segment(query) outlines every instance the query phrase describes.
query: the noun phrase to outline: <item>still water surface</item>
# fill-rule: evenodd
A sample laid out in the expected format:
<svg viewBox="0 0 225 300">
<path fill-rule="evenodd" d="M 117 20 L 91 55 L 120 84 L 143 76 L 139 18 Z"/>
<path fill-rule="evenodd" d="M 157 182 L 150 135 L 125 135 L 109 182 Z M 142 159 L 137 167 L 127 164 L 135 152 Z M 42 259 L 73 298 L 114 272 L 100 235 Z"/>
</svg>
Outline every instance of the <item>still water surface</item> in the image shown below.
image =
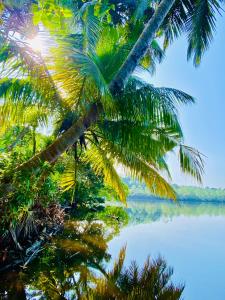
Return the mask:
<svg viewBox="0 0 225 300">
<path fill-rule="evenodd" d="M 160 204 L 138 201 L 133 201 L 129 203 L 131 219 L 131 224 L 125 228 L 121 230 L 120 234 L 109 243 L 109 252 L 116 257 L 122 245 L 126 244 L 127 248 L 126 257 L 126 264 L 135 259 L 139 264 L 143 264 L 146 258 L 149 254 L 155 258 L 159 255 L 163 256 L 169 265 L 173 267 L 174 271 L 173 279 L 176 283 L 185 283 L 185 289 L 183 294 L 183 298 L 189 300 L 225 300 L 225 205 L 211 204 L 196 204 L 190 203 L 186 205 L 175 206 L 167 203 L 158 203 Z"/>
<path fill-rule="evenodd" d="M 121 229 L 115 217 L 111 218 L 107 216 L 105 221 L 86 220 L 81 222 L 73 218 L 65 223 L 65 228 L 62 234 L 52 240 L 43 250 L 41 254 L 29 267 L 17 272 L 10 272 L 6 274 L 0 274 L 0 299 L 30 299 L 34 300 L 45 299 L 62 299 L 66 300 L 77 299 L 77 294 L 82 293 L 87 283 L 97 279 L 96 274 L 103 274 L 107 269 L 111 269 L 114 261 L 118 259 L 118 255 L 122 247 L 126 245 L 125 267 L 129 265 L 132 260 L 136 260 L 141 267 L 149 254 L 155 260 L 159 255 L 166 259 L 168 265 L 174 268 L 173 282 L 186 285 L 181 299 L 190 300 L 225 300 L 225 204 L 199 203 L 194 202 L 177 204 L 165 202 L 142 201 L 138 198 L 138 201 L 129 201 L 127 211 L 129 215 L 129 223 Z"/>
</svg>

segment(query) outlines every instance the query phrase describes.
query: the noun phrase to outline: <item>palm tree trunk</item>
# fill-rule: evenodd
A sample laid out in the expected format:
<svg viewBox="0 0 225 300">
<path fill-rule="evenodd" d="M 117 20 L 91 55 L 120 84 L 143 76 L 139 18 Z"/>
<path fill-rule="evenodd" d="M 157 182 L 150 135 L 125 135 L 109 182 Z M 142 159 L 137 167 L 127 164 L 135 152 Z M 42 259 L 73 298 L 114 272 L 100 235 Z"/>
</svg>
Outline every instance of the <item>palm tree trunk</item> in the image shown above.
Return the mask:
<svg viewBox="0 0 225 300">
<path fill-rule="evenodd" d="M 163 21 L 169 12 L 172 6 L 175 2 L 175 0 L 163 0 L 153 16 L 149 21 L 146 26 L 139 38 L 130 52 L 126 60 L 121 67 L 119 71 L 114 78 L 110 84 L 110 89 L 111 93 L 116 94 L 120 93 L 125 85 L 128 79 L 138 65 L 141 59 L 142 59 L 154 38 L 157 31 L 161 25 Z"/>
<path fill-rule="evenodd" d="M 75 184 L 73 190 L 71 202 L 71 206 L 76 209 L 77 207 L 77 183 L 78 185 L 77 178 L 77 171 L 78 163 L 77 146 L 77 141 L 74 145 L 74 180 Z"/>
<path fill-rule="evenodd" d="M 33 155 L 37 154 L 36 153 L 36 143 L 37 145 L 36 140 L 36 128 L 34 125 L 32 129 L 32 133 L 33 147 Z"/>
<path fill-rule="evenodd" d="M 112 82 L 109 87 L 112 94 L 115 95 L 122 90 L 127 80 L 137 66 L 141 59 L 143 57 L 152 41 L 156 33 L 173 4 L 174 4 L 175 0 L 163 0 L 153 16 L 149 21 L 127 58 Z M 35 168 L 39 166 L 41 161 L 42 162 L 48 161 L 47 162 L 51 163 L 55 162 L 60 155 L 66 151 L 69 147 L 73 145 L 86 130 L 89 127 L 97 121 L 99 117 L 101 109 L 99 105 L 93 104 L 86 114 L 82 117 L 69 129 L 64 133 L 59 138 L 43 151 L 33 157 L 28 161 L 18 167 L 17 170 L 32 168 Z"/>
<path fill-rule="evenodd" d="M 78 140 L 81 135 L 93 124 L 96 122 L 99 116 L 101 108 L 101 105 L 97 104 L 92 104 L 86 114 L 83 116 L 75 123 L 64 133 L 49 146 L 44 150 L 39 153 L 26 162 L 16 168 L 16 171 L 35 168 L 39 166 L 41 162 L 45 162 L 54 163 L 62 153 L 63 153 Z"/>
</svg>

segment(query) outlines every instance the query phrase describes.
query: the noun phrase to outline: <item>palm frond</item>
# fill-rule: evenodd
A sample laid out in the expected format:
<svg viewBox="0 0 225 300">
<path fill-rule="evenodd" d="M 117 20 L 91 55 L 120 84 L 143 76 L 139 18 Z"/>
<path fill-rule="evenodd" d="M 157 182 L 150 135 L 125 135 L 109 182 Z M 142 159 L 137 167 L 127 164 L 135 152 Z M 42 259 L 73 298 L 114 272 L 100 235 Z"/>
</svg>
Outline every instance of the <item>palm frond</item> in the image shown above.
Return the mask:
<svg viewBox="0 0 225 300">
<path fill-rule="evenodd" d="M 189 59 L 193 57 L 194 66 L 198 66 L 204 53 L 208 48 L 213 36 L 216 26 L 216 15 L 222 11 L 221 3 L 224 1 L 216 0 L 184 0 L 180 1 L 176 0 L 174 4 L 168 15 L 165 19 L 161 28 L 158 34 L 159 36 L 164 35 L 164 48 L 167 48 L 169 44 L 177 38 L 183 33 L 187 34 L 188 39 L 188 43 L 187 58 Z"/>
<path fill-rule="evenodd" d="M 64 192 L 73 188 L 76 184 L 76 179 L 77 181 L 76 174 L 76 167 L 77 167 L 75 163 L 70 161 L 66 166 L 66 167 L 62 175 L 61 176 L 59 185 L 63 191 Z"/>
<path fill-rule="evenodd" d="M 78 52 L 74 52 L 74 53 L 70 55 L 73 60 L 74 67 L 78 68 L 80 72 L 80 74 L 84 77 L 90 78 L 92 82 L 96 85 L 99 91 L 102 96 L 110 94 L 107 82 L 106 82 L 104 77 L 98 64 L 98 60 L 97 56 L 93 55 L 92 57 Z"/>
<path fill-rule="evenodd" d="M 154 194 L 160 197 L 167 198 L 175 200 L 176 196 L 175 192 L 170 184 L 151 166 L 147 163 L 135 157 L 134 157 L 129 156 L 129 161 L 124 161 L 123 159 L 123 165 L 124 163 L 126 169 L 131 176 L 132 177 L 140 181 L 140 182 L 144 182 L 150 191 Z"/>
<path fill-rule="evenodd" d="M 104 77 L 108 84 L 109 84 L 122 65 L 129 53 L 132 47 L 136 40 L 132 41 L 133 36 L 128 37 L 129 33 L 128 28 L 124 26 L 113 27 L 103 26 L 103 28 L 98 42 L 96 46 L 96 55 L 98 56 L 99 64 L 102 73 Z M 132 34 L 134 35 L 134 31 Z"/>
<path fill-rule="evenodd" d="M 108 280 L 115 282 L 117 281 L 123 270 L 124 263 L 126 252 L 126 247 L 122 247 L 120 250 L 118 258 L 114 263 L 113 269 L 108 273 Z"/>
<path fill-rule="evenodd" d="M 83 47 L 85 52 L 89 53 L 93 53 L 95 50 L 96 45 L 98 41 L 102 26 L 99 19 L 95 16 L 94 12 L 97 1 L 90 1 L 85 3 L 84 3 L 80 9 L 77 14 L 82 22 L 82 26 L 84 39 Z"/>
<path fill-rule="evenodd" d="M 124 294 L 127 294 L 127 299 L 136 299 L 137 297 L 143 299 L 152 299 L 156 298 L 163 299 L 179 299 L 183 291 L 184 287 L 182 286 L 175 287 L 170 281 L 173 271 L 171 268 L 167 267 L 165 260 L 160 257 L 154 261 L 151 261 L 149 257 L 145 263 L 143 268 L 139 269 L 135 261 L 131 263 L 130 267 L 124 270 L 121 275 L 119 279 L 119 285 L 122 290 Z"/>
<path fill-rule="evenodd" d="M 158 33 L 159 36 L 163 35 L 163 43 L 164 49 L 165 49 L 177 38 L 182 34 L 185 29 L 185 25 L 187 21 L 188 16 L 188 12 L 192 11 L 193 9 L 193 2 L 195 1 L 189 0 L 176 0 L 172 8 L 169 13 L 164 20 L 161 29 Z"/>
<path fill-rule="evenodd" d="M 104 140 L 112 143 L 116 145 L 122 151 L 128 151 L 147 161 L 153 165 L 160 168 L 160 160 L 167 152 L 172 150 L 177 144 L 180 140 L 180 135 L 176 131 L 170 130 L 168 128 L 164 130 L 156 127 L 150 124 L 145 126 L 137 122 L 133 122 L 124 120 L 120 121 L 109 121 L 107 120 L 103 122 L 98 124 L 100 131 L 100 135 Z"/>
<path fill-rule="evenodd" d="M 165 56 L 165 52 L 164 49 L 161 48 L 157 41 L 158 40 L 153 40 L 153 41 L 150 46 L 141 62 L 141 66 L 142 66 L 152 75 L 155 73 L 156 69 L 156 64 L 162 62 Z"/>
<path fill-rule="evenodd" d="M 113 165 L 113 160 L 107 157 L 107 152 L 104 151 L 102 147 L 93 144 L 90 149 L 89 148 L 85 154 L 84 161 L 90 163 L 94 171 L 99 175 L 103 175 L 105 184 L 113 189 L 117 194 L 120 200 L 124 203 L 126 203 L 126 200 L 127 194 L 123 184 L 118 174 Z"/>
<path fill-rule="evenodd" d="M 0 98 L 6 100 L 11 99 L 11 100 L 15 105 L 19 103 L 24 104 L 24 106 L 33 104 L 37 104 L 43 98 L 44 98 L 43 94 L 37 89 L 35 89 L 35 86 L 31 83 L 29 79 L 4 78 L 0 80 Z"/>
<path fill-rule="evenodd" d="M 64 94 L 65 101 L 69 106 L 71 108 L 76 108 L 77 110 L 78 105 L 82 106 L 83 105 L 85 106 L 88 102 L 95 101 L 100 98 L 105 105 L 108 100 L 108 103 L 111 96 L 108 86 L 101 69 L 98 58 L 95 54 L 86 54 L 82 52 L 78 49 L 69 40 L 63 44 L 61 48 L 57 49 L 54 53 L 56 58 L 53 71 L 54 71 L 53 78 Z M 66 60 L 62 60 L 58 58 L 62 56 L 66 56 Z"/>
<path fill-rule="evenodd" d="M 221 8 L 219 1 L 215 0 L 203 0 L 199 1 L 195 1 L 193 9 L 189 15 L 188 20 L 186 25 L 186 29 L 188 33 L 188 43 L 189 41 L 187 56 L 189 60 L 193 55 L 193 59 L 195 66 L 199 65 L 203 54 L 208 48 L 212 40 L 215 29 L 215 23 L 216 19 L 215 14 L 222 9 Z"/>
<path fill-rule="evenodd" d="M 181 104 L 185 104 L 194 103 L 194 99 L 189 95 L 181 91 L 175 89 L 169 88 L 161 88 L 155 87 L 147 83 L 137 79 L 133 79 L 128 83 L 124 92 L 115 103 L 115 111 L 118 115 L 111 115 L 115 118 L 120 114 L 120 118 L 143 120 L 144 124 L 148 121 L 163 125 L 173 124 L 179 127 L 179 123 L 177 117 L 177 105 Z M 113 114 L 114 110 L 110 113 Z"/>
<path fill-rule="evenodd" d="M 143 267 L 140 269 L 134 260 L 127 268 L 122 267 L 125 253 L 123 248 L 120 253 L 118 261 L 116 264 L 116 276 L 109 276 L 114 273 L 114 271 L 108 272 L 105 276 L 105 278 L 96 278 L 95 283 L 95 287 L 90 289 L 90 293 L 91 299 L 126 299 L 130 300 L 135 299 L 170 299 L 179 300 L 184 289 L 183 285 L 176 286 L 171 282 L 171 278 L 173 271 L 169 266 L 168 268 L 164 259 L 160 257 L 154 260 L 147 259 Z"/>
<path fill-rule="evenodd" d="M 52 110 L 52 91 L 42 91 L 37 87 L 28 79 L 3 78 L 5 79 L 0 80 L 0 98 L 3 102 L 0 107 L 1 115 L 0 121 L 2 127 L 7 127 L 11 124 L 23 125 L 28 124 L 26 125 L 37 124 L 34 126 L 42 125 L 46 125 L 49 117 L 49 111 Z M 51 105 L 48 105 L 50 101 Z"/>
<path fill-rule="evenodd" d="M 179 154 L 180 165 L 183 172 L 189 174 L 195 178 L 200 182 L 202 181 L 202 177 L 204 169 L 204 162 L 202 158 L 202 154 L 197 150 L 191 147 L 184 145 L 180 145 Z"/>
<path fill-rule="evenodd" d="M 14 78 L 27 80 L 32 82 L 33 86 L 43 91 L 48 95 L 51 95 L 51 100 L 49 97 L 49 104 L 51 103 L 52 107 L 57 107 L 61 109 L 64 107 L 63 97 L 61 96 L 57 86 L 52 78 L 52 74 L 49 70 L 44 59 L 29 46 L 25 41 L 21 40 L 15 40 L 11 38 L 9 39 L 3 38 L 2 42 L 2 46 L 0 46 L 0 64 L 2 73 L 5 78 Z"/>
<path fill-rule="evenodd" d="M 144 182 L 149 189 L 152 193 L 161 197 L 172 199 L 176 200 L 176 195 L 173 189 L 165 179 L 159 174 L 158 170 L 154 168 L 154 166 L 145 161 L 134 154 L 130 151 L 128 151 L 124 148 L 122 148 L 114 143 L 108 141 L 104 141 L 104 146 L 107 151 L 107 153 L 111 155 L 114 159 L 116 159 L 118 163 L 122 165 L 127 174 L 133 178 L 141 182 Z"/>
</svg>

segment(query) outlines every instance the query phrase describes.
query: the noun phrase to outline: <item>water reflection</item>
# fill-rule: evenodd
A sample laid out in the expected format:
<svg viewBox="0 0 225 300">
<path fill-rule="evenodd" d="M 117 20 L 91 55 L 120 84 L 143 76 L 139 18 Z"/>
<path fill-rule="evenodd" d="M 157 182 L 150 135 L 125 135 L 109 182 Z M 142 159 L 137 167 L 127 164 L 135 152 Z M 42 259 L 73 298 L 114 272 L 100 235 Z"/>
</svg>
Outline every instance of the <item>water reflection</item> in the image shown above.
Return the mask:
<svg viewBox="0 0 225 300">
<path fill-rule="evenodd" d="M 82 221 L 75 218 L 67 221 L 63 232 L 42 250 L 40 257 L 25 269 L 19 272 L 11 272 L 0 277 L 0 299 L 79 299 L 84 300 L 119 299 L 180 299 L 181 294 L 188 299 L 195 299 L 196 291 L 205 299 L 212 299 L 212 292 L 215 299 L 222 299 L 221 295 L 225 295 L 222 290 L 224 274 L 224 269 L 221 263 L 225 254 L 225 246 L 223 230 L 225 223 L 225 205 L 221 204 L 199 203 L 194 202 L 177 204 L 165 202 L 139 201 L 129 201 L 127 210 L 129 217 L 130 226 L 126 227 L 128 219 L 121 209 L 113 208 L 107 208 L 106 212 L 96 220 L 92 217 Z M 160 258 L 155 261 L 145 259 L 150 253 L 155 259 L 160 252 L 175 268 L 174 281 L 187 283 L 183 294 L 183 286 L 175 286 L 171 285 L 170 277 L 172 273 L 171 269 L 167 268 L 165 260 Z M 207 280 L 213 272 L 221 275 L 215 280 Z M 127 242 L 127 251 L 123 246 Z M 136 258 L 137 263 L 130 263 Z M 111 254 L 115 263 L 113 264 Z M 203 281 L 208 283 L 202 285 Z"/>
<path fill-rule="evenodd" d="M 138 224 L 149 223 L 161 220 L 165 221 L 169 221 L 178 216 L 196 217 L 204 215 L 211 216 L 225 216 L 225 204 L 223 203 L 197 202 L 199 201 L 171 202 L 166 200 L 158 201 L 152 201 L 141 199 L 129 201 L 128 206 L 127 212 L 129 216 L 129 221 L 131 225 Z"/>
<path fill-rule="evenodd" d="M 165 261 L 161 258 L 154 261 L 148 259 L 145 263 L 143 268 L 138 267 L 134 261 L 129 267 L 125 268 L 124 263 L 126 248 L 122 248 L 113 266 L 110 270 L 108 266 L 111 256 L 108 252 L 108 243 L 118 232 L 118 226 L 107 226 L 103 221 L 79 221 L 73 220 L 66 223 L 64 232 L 52 241 L 43 251 L 41 256 L 37 259 L 26 269 L 18 273 L 12 272 L 5 275 L 1 279 L 0 289 L 1 299 L 80 299 L 85 300 L 92 299 L 94 300 L 107 299 L 179 299 L 183 290 L 183 286 L 177 287 L 173 286 L 170 281 L 172 270 L 168 268 Z"/>
<path fill-rule="evenodd" d="M 166 202 L 139 201 L 135 201 L 129 202 L 128 212 L 130 217 L 130 224 L 125 228 L 109 243 L 110 251 L 116 257 L 119 250 L 122 245 L 127 244 L 127 249 L 125 265 L 129 265 L 131 260 L 136 259 L 139 265 L 142 265 L 147 255 L 155 257 L 160 254 L 164 257 L 168 263 L 174 267 L 173 281 L 178 282 L 185 282 L 185 288 L 183 294 L 184 299 L 191 299 L 218 300 L 225 299 L 225 230 L 225 204 L 219 203 L 185 202 L 176 205 Z"/>
</svg>

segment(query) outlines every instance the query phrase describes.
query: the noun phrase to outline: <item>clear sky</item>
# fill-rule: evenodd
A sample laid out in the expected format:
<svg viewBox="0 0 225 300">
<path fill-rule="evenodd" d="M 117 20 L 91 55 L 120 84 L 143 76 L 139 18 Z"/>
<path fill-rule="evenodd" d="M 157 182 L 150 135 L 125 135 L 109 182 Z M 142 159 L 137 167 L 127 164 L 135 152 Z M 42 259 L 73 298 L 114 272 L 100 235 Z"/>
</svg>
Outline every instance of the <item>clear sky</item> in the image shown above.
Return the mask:
<svg viewBox="0 0 225 300">
<path fill-rule="evenodd" d="M 187 106 L 180 109 L 180 118 L 185 137 L 185 143 L 196 148 L 206 156 L 205 161 L 205 174 L 203 180 L 203 185 L 213 187 L 225 187 L 225 13 L 223 17 L 219 16 L 217 20 L 217 31 L 211 46 L 204 56 L 200 67 L 195 68 L 191 61 L 187 62 L 186 55 L 186 42 L 184 38 L 177 40 L 167 51 L 166 58 L 158 67 L 155 75 L 152 81 L 154 85 L 172 87 L 185 91 L 196 98 L 196 105 Z M 195 183 L 188 177 L 181 175 L 174 159 L 170 158 L 170 162 L 172 173 L 174 183 L 189 185 Z"/>
</svg>

